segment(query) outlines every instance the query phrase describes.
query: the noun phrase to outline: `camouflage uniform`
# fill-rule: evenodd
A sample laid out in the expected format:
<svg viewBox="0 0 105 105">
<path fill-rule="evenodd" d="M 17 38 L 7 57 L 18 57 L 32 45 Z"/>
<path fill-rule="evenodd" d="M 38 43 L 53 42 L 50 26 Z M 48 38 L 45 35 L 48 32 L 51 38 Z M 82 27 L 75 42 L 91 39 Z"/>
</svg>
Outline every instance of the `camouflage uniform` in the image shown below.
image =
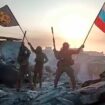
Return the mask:
<svg viewBox="0 0 105 105">
<path fill-rule="evenodd" d="M 24 81 L 25 75 L 29 74 L 28 75 L 30 84 L 31 89 L 32 87 L 32 83 L 33 85 L 32 81 L 31 77 L 32 79 L 31 72 L 30 70 L 29 72 L 29 63 L 28 59 L 29 61 L 30 52 L 28 48 L 24 46 L 24 45 L 23 43 L 20 49 L 20 52 L 18 57 L 18 61 L 20 66 L 19 71 L 17 83 L 17 90 L 19 90 L 23 81 Z"/>
<path fill-rule="evenodd" d="M 42 85 L 42 78 L 43 72 L 43 68 L 44 62 L 45 64 L 48 60 L 47 56 L 42 52 L 42 49 L 39 45 L 35 50 L 29 42 L 29 45 L 31 49 L 36 55 L 35 63 L 34 70 L 34 84 L 36 88 L 36 84 L 38 80 L 39 81 L 40 87 L 41 89 Z"/>
<path fill-rule="evenodd" d="M 65 73 L 70 77 L 72 85 L 72 88 L 75 89 L 76 85 L 75 76 L 74 75 L 74 71 L 71 66 L 72 64 L 73 66 L 74 62 L 72 58 L 73 53 L 74 54 L 78 54 L 83 46 L 83 44 L 80 48 L 73 50 L 74 49 L 69 49 L 69 47 L 68 43 L 64 43 L 62 49 L 59 51 L 58 52 L 55 48 L 54 51 L 55 56 L 58 60 L 56 74 L 54 82 L 54 87 L 56 88 L 61 75 L 62 75 L 63 72 L 67 72 Z"/>
</svg>

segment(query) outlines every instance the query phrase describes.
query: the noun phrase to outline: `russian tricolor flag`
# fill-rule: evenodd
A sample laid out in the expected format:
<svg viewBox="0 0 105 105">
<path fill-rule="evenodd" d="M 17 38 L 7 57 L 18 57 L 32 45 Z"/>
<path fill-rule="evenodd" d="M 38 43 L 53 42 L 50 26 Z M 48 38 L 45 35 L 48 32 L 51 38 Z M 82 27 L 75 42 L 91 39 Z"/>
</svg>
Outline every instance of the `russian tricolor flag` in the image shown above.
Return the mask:
<svg viewBox="0 0 105 105">
<path fill-rule="evenodd" d="M 96 16 L 95 25 L 100 28 L 104 33 L 105 31 L 105 2 L 104 4 L 97 17 Z"/>
</svg>

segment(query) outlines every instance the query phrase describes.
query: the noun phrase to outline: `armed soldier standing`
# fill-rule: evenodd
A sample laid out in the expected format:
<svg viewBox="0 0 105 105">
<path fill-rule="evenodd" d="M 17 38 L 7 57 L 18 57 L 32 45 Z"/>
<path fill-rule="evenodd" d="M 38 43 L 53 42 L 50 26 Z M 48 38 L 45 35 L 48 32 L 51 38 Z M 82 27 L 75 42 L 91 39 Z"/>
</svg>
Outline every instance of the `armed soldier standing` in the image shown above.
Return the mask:
<svg viewBox="0 0 105 105">
<path fill-rule="evenodd" d="M 34 67 L 34 84 L 36 88 L 37 79 L 39 81 L 40 87 L 41 89 L 42 85 L 42 78 L 43 72 L 43 68 L 44 62 L 45 64 L 48 60 L 47 56 L 42 52 L 42 49 L 39 45 L 35 50 L 33 47 L 31 44 L 32 43 L 28 43 L 31 49 L 36 55 L 35 63 L 36 63 Z"/>
<path fill-rule="evenodd" d="M 29 71 L 29 62 L 30 50 L 26 47 L 25 46 L 23 41 L 22 43 L 19 54 L 18 58 L 18 62 L 20 66 L 19 71 L 19 73 L 17 83 L 17 91 L 19 91 L 21 87 L 22 82 L 23 83 L 25 75 L 28 74 L 29 78 L 30 86 L 32 90 L 33 88 L 33 83 L 31 77 L 32 79 L 31 75 L 31 71 Z"/>
<path fill-rule="evenodd" d="M 73 53 L 74 54 L 78 54 L 84 46 L 83 44 L 80 48 L 74 50 L 69 48 L 69 44 L 66 42 L 62 44 L 64 45 L 63 46 L 60 51 L 57 51 L 55 48 L 54 51 L 55 56 L 58 60 L 56 74 L 54 82 L 54 87 L 56 88 L 61 75 L 62 75 L 63 72 L 67 72 L 65 73 L 70 77 L 72 85 L 72 89 L 75 89 L 76 87 L 76 83 L 74 73 L 74 71 L 71 66 L 72 64 L 73 66 L 74 62 L 72 58 Z"/>
</svg>

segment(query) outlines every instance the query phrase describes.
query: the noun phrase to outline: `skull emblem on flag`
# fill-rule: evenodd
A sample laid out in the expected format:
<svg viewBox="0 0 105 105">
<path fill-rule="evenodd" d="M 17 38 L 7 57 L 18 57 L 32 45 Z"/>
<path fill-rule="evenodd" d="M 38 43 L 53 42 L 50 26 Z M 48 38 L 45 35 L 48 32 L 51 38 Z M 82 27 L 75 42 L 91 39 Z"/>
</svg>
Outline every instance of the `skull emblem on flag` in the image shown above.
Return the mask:
<svg viewBox="0 0 105 105">
<path fill-rule="evenodd" d="M 10 16 L 4 12 L 2 11 L 0 11 L 0 25 L 7 26 L 8 26 L 9 23 L 10 25 L 11 20 Z"/>
</svg>

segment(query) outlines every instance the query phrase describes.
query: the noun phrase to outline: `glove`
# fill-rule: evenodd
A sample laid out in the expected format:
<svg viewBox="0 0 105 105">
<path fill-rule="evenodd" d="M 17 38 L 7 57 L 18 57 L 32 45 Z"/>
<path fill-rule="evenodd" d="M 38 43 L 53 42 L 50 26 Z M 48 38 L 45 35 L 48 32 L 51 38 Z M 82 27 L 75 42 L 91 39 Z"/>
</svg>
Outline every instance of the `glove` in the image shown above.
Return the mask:
<svg viewBox="0 0 105 105">
<path fill-rule="evenodd" d="M 82 47 L 80 48 L 84 48 L 84 44 L 80 46 Z"/>
<path fill-rule="evenodd" d="M 31 45 L 30 41 L 29 43 L 28 41 L 28 45 Z"/>
</svg>

